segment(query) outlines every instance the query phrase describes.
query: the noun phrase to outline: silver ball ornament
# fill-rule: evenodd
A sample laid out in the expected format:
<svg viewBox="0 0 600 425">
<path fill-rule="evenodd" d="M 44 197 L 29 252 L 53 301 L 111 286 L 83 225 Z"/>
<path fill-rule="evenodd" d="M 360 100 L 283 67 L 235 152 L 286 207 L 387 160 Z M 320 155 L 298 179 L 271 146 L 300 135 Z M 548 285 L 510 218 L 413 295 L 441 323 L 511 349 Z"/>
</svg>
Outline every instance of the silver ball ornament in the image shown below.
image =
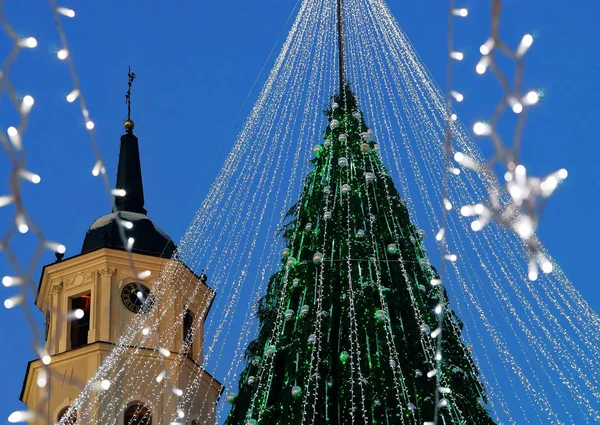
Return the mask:
<svg viewBox="0 0 600 425">
<path fill-rule="evenodd" d="M 363 238 L 365 235 L 365 231 L 363 229 L 359 229 L 357 232 L 357 236 L 360 238 Z"/>
<path fill-rule="evenodd" d="M 338 137 L 338 141 L 341 142 L 345 142 L 347 140 L 348 136 L 346 134 L 342 134 Z"/>
<path fill-rule="evenodd" d="M 331 106 L 332 110 L 335 110 L 339 108 L 339 104 L 335 102 L 333 102 Z"/>
<path fill-rule="evenodd" d="M 237 395 L 236 393 L 228 393 L 226 397 L 226 401 L 230 403 L 234 403 L 232 402 L 236 399 Z"/>
<path fill-rule="evenodd" d="M 303 305 L 301 308 L 300 313 L 302 317 L 304 317 L 308 315 L 310 309 L 308 305 Z"/>
<path fill-rule="evenodd" d="M 422 375 L 422 371 L 418 369 L 416 370 L 415 371 L 415 376 L 417 377 L 421 377 Z"/>
<path fill-rule="evenodd" d="M 307 231 L 311 231 L 312 229 L 312 223 L 307 223 L 305 226 L 305 230 Z"/>
<path fill-rule="evenodd" d="M 298 285 L 300 282 L 301 281 L 297 278 L 296 278 L 292 280 L 293 287 L 299 286 Z"/>
<path fill-rule="evenodd" d="M 301 395 L 302 393 L 302 389 L 298 386 L 293 386 L 291 390 L 291 394 L 294 399 L 298 399 Z"/>
<path fill-rule="evenodd" d="M 394 244 L 389 244 L 387 247 L 387 252 L 392 255 L 394 255 L 398 253 L 398 249 L 396 245 Z"/>
<path fill-rule="evenodd" d="M 354 111 L 352 114 L 352 116 L 356 119 L 361 119 L 361 113 L 358 111 Z"/>
<path fill-rule="evenodd" d="M 344 196 L 345 195 L 349 193 L 350 193 L 351 189 L 350 185 L 346 184 L 343 184 L 341 188 L 341 192 Z"/>
<path fill-rule="evenodd" d="M 423 229 L 419 229 L 417 233 L 418 233 L 419 238 L 422 240 L 424 240 L 426 236 L 426 232 Z"/>
<path fill-rule="evenodd" d="M 270 345 L 265 352 L 266 355 L 269 356 L 274 355 L 276 351 L 276 347 L 274 345 Z"/>
<path fill-rule="evenodd" d="M 390 367 L 392 368 L 396 368 L 397 364 L 395 360 L 390 360 Z"/>
<path fill-rule="evenodd" d="M 365 178 L 367 181 L 368 182 L 373 182 L 375 179 L 375 174 L 371 172 L 366 172 L 365 174 Z"/>
<path fill-rule="evenodd" d="M 334 130 L 339 127 L 339 121 L 335 119 L 334 119 L 330 122 L 330 126 L 331 130 Z"/>
<path fill-rule="evenodd" d="M 248 419 L 245 424 L 246 425 L 257 425 L 257 421 L 254 419 Z"/>
<path fill-rule="evenodd" d="M 318 252 L 314 254 L 313 259 L 314 264 L 319 265 L 322 263 L 323 259 L 323 254 L 319 252 Z"/>
<path fill-rule="evenodd" d="M 421 332 L 425 334 L 430 334 L 430 326 L 426 324 L 422 324 L 420 328 Z"/>
<path fill-rule="evenodd" d="M 348 161 L 347 158 L 343 157 L 340 157 L 338 161 L 338 165 L 342 167 L 344 167 L 348 165 Z"/>
<path fill-rule="evenodd" d="M 311 344 L 315 343 L 317 339 L 316 335 L 312 334 L 308 337 L 308 343 L 312 343 Z"/>
<path fill-rule="evenodd" d="M 294 314 L 294 311 L 290 309 L 287 309 L 285 313 L 285 319 L 289 320 L 289 319 L 293 318 Z"/>
<path fill-rule="evenodd" d="M 412 411 L 416 410 L 416 406 L 412 403 L 409 403 L 407 406 L 408 410 Z"/>
<path fill-rule="evenodd" d="M 325 140 L 324 145 L 325 147 L 329 147 L 331 145 L 331 141 L 329 140 Z"/>
<path fill-rule="evenodd" d="M 248 377 L 247 383 L 250 385 L 252 385 L 255 381 L 255 377 L 253 376 L 249 376 L 251 377 Z"/>
<path fill-rule="evenodd" d="M 326 219 L 326 220 L 331 218 L 332 216 L 332 212 L 330 211 L 326 211 L 324 214 L 324 219 Z"/>
<path fill-rule="evenodd" d="M 367 143 L 362 143 L 361 145 L 361 149 L 363 153 L 367 153 L 370 152 L 370 145 Z"/>
</svg>

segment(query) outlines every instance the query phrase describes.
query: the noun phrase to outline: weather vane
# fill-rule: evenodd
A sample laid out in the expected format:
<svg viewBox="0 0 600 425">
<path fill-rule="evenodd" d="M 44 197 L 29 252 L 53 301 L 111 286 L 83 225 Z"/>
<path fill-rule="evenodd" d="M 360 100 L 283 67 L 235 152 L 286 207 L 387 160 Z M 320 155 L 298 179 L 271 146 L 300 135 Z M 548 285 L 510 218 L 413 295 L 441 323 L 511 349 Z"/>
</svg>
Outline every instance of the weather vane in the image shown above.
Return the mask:
<svg viewBox="0 0 600 425">
<path fill-rule="evenodd" d="M 125 123 L 125 127 L 127 131 L 132 131 L 134 127 L 134 123 L 131 119 L 131 87 L 133 82 L 136 77 L 136 74 L 132 72 L 130 67 L 128 67 L 128 90 L 125 96 L 128 112 L 127 119 Z"/>
</svg>

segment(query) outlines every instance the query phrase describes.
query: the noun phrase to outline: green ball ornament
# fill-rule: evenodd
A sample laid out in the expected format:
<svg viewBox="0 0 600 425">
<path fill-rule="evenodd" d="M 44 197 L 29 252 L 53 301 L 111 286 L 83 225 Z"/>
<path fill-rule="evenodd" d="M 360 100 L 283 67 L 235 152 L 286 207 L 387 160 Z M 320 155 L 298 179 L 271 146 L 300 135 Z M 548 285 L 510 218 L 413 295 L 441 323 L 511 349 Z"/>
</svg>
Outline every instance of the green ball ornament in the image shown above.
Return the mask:
<svg viewBox="0 0 600 425">
<path fill-rule="evenodd" d="M 342 351 L 339 357 L 341 362 L 345 365 L 350 357 L 350 354 L 346 351 Z"/>
<path fill-rule="evenodd" d="M 385 320 L 386 318 L 386 314 L 384 310 L 377 310 L 375 314 L 375 318 L 380 322 Z"/>
<path fill-rule="evenodd" d="M 389 254 L 394 255 L 398 253 L 398 249 L 396 245 L 394 244 L 390 244 L 387 246 L 387 250 Z"/>
<path fill-rule="evenodd" d="M 283 258 L 287 258 L 290 254 L 291 252 L 289 248 L 284 248 L 282 252 L 282 254 Z"/>
<path fill-rule="evenodd" d="M 301 397 L 302 393 L 302 389 L 298 386 L 293 386 L 291 390 L 291 394 L 294 399 L 297 399 Z"/>
<path fill-rule="evenodd" d="M 288 267 L 293 267 L 297 264 L 297 260 L 293 257 L 289 257 L 287 260 L 287 263 L 286 263 Z"/>
<path fill-rule="evenodd" d="M 254 419 L 248 419 L 245 424 L 246 425 L 257 425 L 257 421 Z"/>
<path fill-rule="evenodd" d="M 316 145 L 313 149 L 313 153 L 317 156 L 319 156 L 321 153 L 323 149 L 324 148 L 320 145 Z"/>
<path fill-rule="evenodd" d="M 237 394 L 235 393 L 229 393 L 226 397 L 226 401 L 231 404 L 232 403 L 234 402 L 237 397 Z"/>
<path fill-rule="evenodd" d="M 327 384 L 328 388 L 332 388 L 334 384 L 333 379 L 332 381 L 331 379 L 327 381 Z"/>
<path fill-rule="evenodd" d="M 380 406 L 381 404 L 380 400 L 379 399 L 375 399 L 374 401 L 374 405 L 376 406 Z"/>
</svg>

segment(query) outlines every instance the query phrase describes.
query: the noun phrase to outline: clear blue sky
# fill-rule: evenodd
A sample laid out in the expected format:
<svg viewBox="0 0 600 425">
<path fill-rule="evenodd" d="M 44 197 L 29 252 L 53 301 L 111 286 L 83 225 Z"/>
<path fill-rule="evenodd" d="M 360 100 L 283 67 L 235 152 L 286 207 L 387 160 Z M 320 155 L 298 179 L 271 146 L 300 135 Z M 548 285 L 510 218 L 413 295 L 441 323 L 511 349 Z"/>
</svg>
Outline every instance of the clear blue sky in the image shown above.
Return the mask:
<svg viewBox="0 0 600 425">
<path fill-rule="evenodd" d="M 154 0 L 129 2 L 111 0 L 96 2 L 63 2 L 77 11 L 77 18 L 64 21 L 75 62 L 96 128 L 101 150 L 114 183 L 119 140 L 126 111 L 124 102 L 129 64 L 138 76 L 134 86 L 132 114 L 140 142 L 147 208 L 150 216 L 176 240 L 182 235 L 228 152 L 257 93 L 256 88 L 238 119 L 234 120 L 275 41 L 288 33 L 282 28 L 296 1 L 263 0 L 247 1 L 236 0 L 159 2 Z M 600 111 L 597 103 L 600 62 L 598 55 L 600 3 L 592 0 L 574 2 L 506 0 L 502 29 L 509 43 L 515 44 L 526 31 L 537 37 L 526 63 L 526 82 L 529 87 L 545 89 L 544 101 L 531 113 L 525 132 L 524 160 L 537 175 L 565 166 L 571 175 L 551 200 L 538 233 L 548 249 L 596 311 L 600 311 L 599 281 L 594 267 L 600 228 L 598 217 L 600 182 L 597 164 L 600 148 L 596 130 Z M 90 143 L 77 107 L 63 100 L 72 87 L 66 66 L 54 57 L 58 41 L 48 4 L 13 1 L 6 11 L 17 32 L 38 38 L 38 49 L 21 53 L 10 79 L 21 94 L 31 93 L 36 100 L 26 141 L 31 169 L 42 175 L 42 183 L 25 191 L 28 208 L 49 237 L 65 243 L 68 255 L 78 254 L 86 230 L 95 219 L 109 211 L 108 200 L 99 181 L 89 173 L 94 163 Z M 465 124 L 488 115 L 495 99 L 486 94 L 491 78 L 477 76 L 474 71 L 479 47 L 489 32 L 489 1 L 457 1 L 471 10 L 469 17 L 457 24 L 456 46 L 465 52 L 465 61 L 456 67 L 456 86 L 467 98 L 458 108 Z M 446 3 L 432 0 L 408 1 L 392 0 L 389 5 L 435 78 L 442 84 L 445 70 Z M 1 310 L 0 317 L 2 384 L 0 391 L 0 422 L 21 406 L 18 399 L 26 364 L 34 356 L 29 347 L 30 334 L 20 310 Z M 1 98 L 0 123 L 3 129 L 15 123 L 4 113 L 11 107 L 6 98 Z M 0 154 L 0 195 L 8 191 L 5 180 L 6 158 Z M 0 210 L 0 232 L 6 231 L 8 212 Z M 0 43 L 0 57 L 7 55 L 9 44 L 5 36 Z M 0 253 L 0 275 L 11 274 Z M 0 287 L 1 299 L 13 292 Z M 42 262 L 53 262 L 53 256 L 47 253 Z"/>
</svg>

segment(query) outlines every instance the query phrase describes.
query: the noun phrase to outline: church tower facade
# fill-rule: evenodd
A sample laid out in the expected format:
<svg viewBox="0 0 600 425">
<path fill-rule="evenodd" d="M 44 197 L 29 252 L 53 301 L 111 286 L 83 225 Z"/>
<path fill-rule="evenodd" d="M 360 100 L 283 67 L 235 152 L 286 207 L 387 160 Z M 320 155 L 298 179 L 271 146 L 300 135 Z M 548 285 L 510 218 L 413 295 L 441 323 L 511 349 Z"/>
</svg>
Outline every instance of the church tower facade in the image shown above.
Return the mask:
<svg viewBox="0 0 600 425">
<path fill-rule="evenodd" d="M 50 362 L 50 375 L 46 376 L 41 359 L 29 362 L 20 398 L 33 411 L 43 411 L 45 418 L 29 423 L 53 423 L 63 418 L 86 383 L 90 380 L 118 342 L 121 335 L 136 314 L 146 314 L 144 310 L 153 308 L 151 304 L 139 301 L 152 296 L 157 279 L 167 267 L 177 267 L 177 287 L 164 289 L 167 299 L 175 300 L 162 314 L 162 320 L 155 331 L 158 336 L 169 332 L 169 346 L 163 347 L 175 354 L 168 357 L 161 356 L 155 347 L 143 347 L 151 342 L 133 342 L 122 360 L 155 365 L 164 360 L 167 370 L 175 368 L 171 381 L 177 388 L 186 388 L 189 379 L 204 366 L 197 363 L 202 357 L 204 321 L 215 293 L 207 286 L 205 276 L 199 277 L 172 256 L 176 247 L 171 238 L 150 220 L 145 209 L 138 139 L 133 133 L 133 122 L 128 120 L 121 140 L 116 188 L 125 190 L 125 196 L 117 198 L 113 212 L 96 220 L 86 234 L 80 254 L 48 265 L 43 268 L 35 303 L 45 316 L 46 329 L 45 362 Z M 116 425 L 149 425 L 170 424 L 177 408 L 174 397 L 146 397 L 144 383 L 132 389 L 124 375 L 119 382 L 111 382 L 113 400 L 101 408 L 83 412 L 72 409 L 66 424 L 100 424 L 100 414 L 106 409 L 113 409 L 109 416 L 117 419 Z M 188 425 L 215 423 L 215 406 L 222 391 L 222 385 L 207 372 L 203 371 L 200 388 L 193 399 L 188 401 L 185 410 L 190 413 L 179 421 Z M 124 230 L 130 246 L 125 247 L 120 236 Z M 185 356 L 177 356 L 184 344 L 189 347 Z M 44 378 L 47 382 L 43 389 L 37 383 Z M 156 386 L 155 375 L 147 377 Z M 144 271 L 143 276 L 136 275 L 135 270 Z M 165 379 L 164 391 L 169 392 Z"/>
</svg>

